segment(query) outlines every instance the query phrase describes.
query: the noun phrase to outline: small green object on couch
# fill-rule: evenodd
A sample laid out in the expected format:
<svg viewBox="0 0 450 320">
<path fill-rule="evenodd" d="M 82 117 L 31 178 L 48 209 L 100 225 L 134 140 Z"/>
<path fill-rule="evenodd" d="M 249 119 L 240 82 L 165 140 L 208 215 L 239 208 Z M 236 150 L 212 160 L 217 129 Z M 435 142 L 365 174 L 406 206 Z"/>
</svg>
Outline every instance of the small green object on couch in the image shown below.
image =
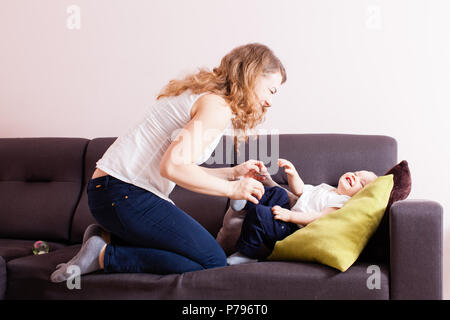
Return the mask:
<svg viewBox="0 0 450 320">
<path fill-rule="evenodd" d="M 271 260 L 298 261 L 319 262 L 344 272 L 354 263 L 377 228 L 385 212 L 393 186 L 393 174 L 379 177 L 356 194 L 341 208 L 336 211 L 314 221 L 303 228 L 298 230 L 284 239 L 276 242 L 273 252 L 267 259 Z"/>
</svg>

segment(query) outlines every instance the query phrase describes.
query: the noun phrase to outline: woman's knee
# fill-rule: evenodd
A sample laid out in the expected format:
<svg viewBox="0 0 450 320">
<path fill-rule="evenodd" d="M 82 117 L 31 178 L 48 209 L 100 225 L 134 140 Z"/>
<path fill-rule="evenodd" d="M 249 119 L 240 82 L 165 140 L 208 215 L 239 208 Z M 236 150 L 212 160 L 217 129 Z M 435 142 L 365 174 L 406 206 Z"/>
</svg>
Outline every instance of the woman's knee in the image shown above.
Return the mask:
<svg viewBox="0 0 450 320">
<path fill-rule="evenodd" d="M 221 247 L 217 243 L 217 247 L 208 254 L 205 260 L 204 262 L 203 260 L 202 266 L 206 269 L 220 267 L 226 266 L 227 264 L 227 258 L 225 253 Z"/>
<path fill-rule="evenodd" d="M 222 249 L 218 254 L 216 254 L 211 265 L 212 268 L 217 267 L 222 267 L 227 265 L 227 259 L 226 255 Z"/>
</svg>

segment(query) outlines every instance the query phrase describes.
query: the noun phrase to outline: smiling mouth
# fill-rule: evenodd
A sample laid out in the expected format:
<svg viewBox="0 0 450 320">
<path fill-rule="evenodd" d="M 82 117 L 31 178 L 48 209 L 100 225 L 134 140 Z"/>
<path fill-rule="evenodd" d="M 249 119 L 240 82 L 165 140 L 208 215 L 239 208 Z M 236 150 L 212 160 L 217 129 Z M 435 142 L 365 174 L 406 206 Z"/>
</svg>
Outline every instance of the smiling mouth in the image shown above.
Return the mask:
<svg viewBox="0 0 450 320">
<path fill-rule="evenodd" d="M 271 105 L 266 101 L 265 100 L 262 104 L 263 107 L 271 107 Z"/>
<path fill-rule="evenodd" d="M 350 186 L 351 187 L 353 187 L 353 182 L 351 178 L 350 177 L 346 177 L 346 179 L 348 183 Z"/>
</svg>

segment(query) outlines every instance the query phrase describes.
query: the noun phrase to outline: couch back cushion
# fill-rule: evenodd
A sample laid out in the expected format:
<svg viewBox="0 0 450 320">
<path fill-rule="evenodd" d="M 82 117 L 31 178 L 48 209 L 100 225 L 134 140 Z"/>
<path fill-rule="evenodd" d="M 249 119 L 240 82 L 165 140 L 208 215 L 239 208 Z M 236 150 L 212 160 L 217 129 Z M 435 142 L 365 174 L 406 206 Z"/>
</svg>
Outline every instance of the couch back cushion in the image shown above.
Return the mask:
<svg viewBox="0 0 450 320">
<path fill-rule="evenodd" d="M 287 177 L 283 170 L 278 168 L 277 159 L 281 157 L 292 162 L 305 183 L 315 185 L 325 183 L 336 186 L 339 178 L 345 172 L 368 169 L 379 175 L 383 175 L 396 163 L 397 155 L 397 144 L 395 139 L 386 136 L 368 135 L 333 134 L 281 134 L 279 135 L 260 135 L 254 140 L 254 136 L 250 137 L 248 142 L 239 146 L 239 155 L 235 154 L 235 163 L 241 163 L 249 159 L 258 159 L 263 161 L 268 168 L 273 180 L 280 184 L 287 184 Z"/>
<path fill-rule="evenodd" d="M 221 225 L 222 220 L 226 210 L 228 199 L 223 197 L 216 197 L 192 192 L 177 185 L 169 196 L 173 200 L 175 204 L 190 215 L 206 228 L 211 234 L 216 235 Z M 109 147 L 117 138 L 115 137 L 107 137 L 105 138 L 97 138 L 90 141 L 87 147 L 85 158 L 83 189 L 73 220 L 70 238 L 70 243 L 77 243 L 81 242 L 84 231 L 88 225 L 96 222 L 89 210 L 86 191 L 87 185 L 96 167 L 96 163 L 103 155 Z M 209 159 L 201 166 L 211 168 L 231 166 L 233 161 L 233 152 L 232 148 L 233 138 L 230 136 L 224 136 Z"/>
<path fill-rule="evenodd" d="M 58 241 L 65 241 L 69 240 L 70 223 L 81 193 L 84 152 L 89 140 L 81 138 L 62 138 L 41 137 L 37 138 L 0 138 L 0 238 L 7 238 Z"/>
<path fill-rule="evenodd" d="M 102 157 L 104 153 L 117 138 L 118 137 L 107 137 L 103 138 L 97 138 L 90 140 L 87 146 L 85 156 L 83 160 L 84 162 L 82 190 L 78 204 L 73 217 L 70 235 L 70 243 L 80 243 L 82 240 L 83 234 L 86 228 L 91 224 L 96 222 L 92 215 L 88 206 L 88 202 L 86 190 L 87 190 L 87 185 L 96 167 L 96 162 Z"/>
</svg>

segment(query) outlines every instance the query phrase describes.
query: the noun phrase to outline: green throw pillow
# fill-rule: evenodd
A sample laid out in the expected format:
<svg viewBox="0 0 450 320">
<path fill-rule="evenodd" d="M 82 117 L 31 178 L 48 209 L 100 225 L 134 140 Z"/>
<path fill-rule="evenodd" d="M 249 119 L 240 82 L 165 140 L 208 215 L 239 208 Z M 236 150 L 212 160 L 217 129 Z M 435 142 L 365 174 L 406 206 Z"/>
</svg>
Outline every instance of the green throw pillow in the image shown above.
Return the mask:
<svg viewBox="0 0 450 320">
<path fill-rule="evenodd" d="M 393 174 L 381 176 L 361 190 L 345 203 L 343 207 L 323 217 L 318 219 L 280 241 L 276 242 L 274 249 L 268 259 L 272 260 L 305 261 L 322 263 L 344 272 L 356 261 L 369 239 L 376 230 L 382 218 L 388 203 L 393 184 Z"/>
</svg>

